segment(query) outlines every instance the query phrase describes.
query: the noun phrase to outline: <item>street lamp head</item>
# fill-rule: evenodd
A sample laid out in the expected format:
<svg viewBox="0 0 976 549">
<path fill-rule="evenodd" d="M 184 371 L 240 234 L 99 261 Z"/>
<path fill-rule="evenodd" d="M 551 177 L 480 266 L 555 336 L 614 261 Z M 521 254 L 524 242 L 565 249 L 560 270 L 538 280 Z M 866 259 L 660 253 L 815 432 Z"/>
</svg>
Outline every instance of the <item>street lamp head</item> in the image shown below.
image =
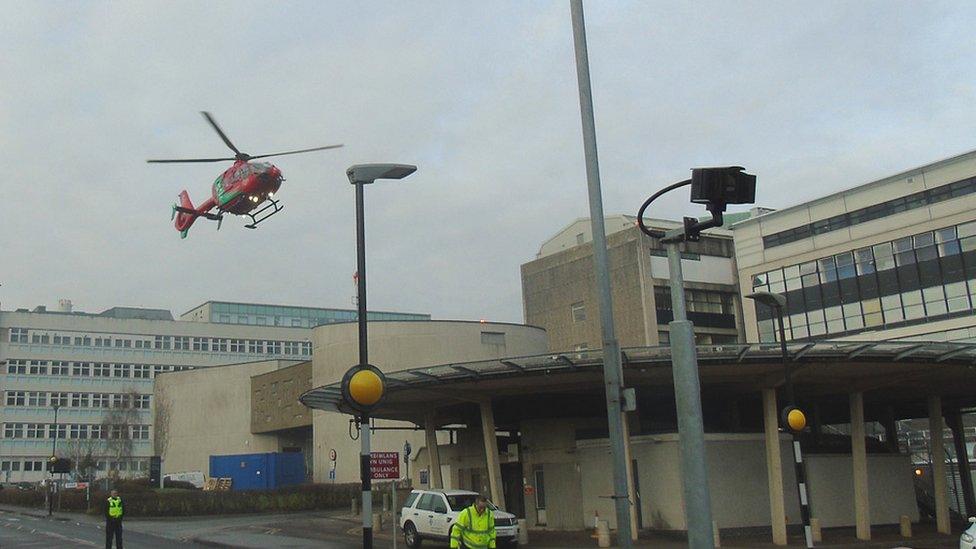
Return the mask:
<svg viewBox="0 0 976 549">
<path fill-rule="evenodd" d="M 346 172 L 351 184 L 368 184 L 377 179 L 403 179 L 417 170 L 417 166 L 404 164 L 362 164 L 349 167 Z"/>
<path fill-rule="evenodd" d="M 786 299 L 782 294 L 767 292 L 757 292 L 744 296 L 746 297 L 774 308 L 785 309 L 787 304 Z"/>
</svg>

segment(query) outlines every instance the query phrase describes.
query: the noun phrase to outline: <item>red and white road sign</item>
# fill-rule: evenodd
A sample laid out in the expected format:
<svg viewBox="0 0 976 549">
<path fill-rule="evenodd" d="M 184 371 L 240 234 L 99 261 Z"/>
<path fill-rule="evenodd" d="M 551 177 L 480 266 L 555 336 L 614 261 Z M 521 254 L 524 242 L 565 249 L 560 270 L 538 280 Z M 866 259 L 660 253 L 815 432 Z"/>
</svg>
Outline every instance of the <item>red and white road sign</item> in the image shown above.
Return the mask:
<svg viewBox="0 0 976 549">
<path fill-rule="evenodd" d="M 376 480 L 400 479 L 399 466 L 399 452 L 371 452 L 370 457 L 371 479 Z"/>
</svg>

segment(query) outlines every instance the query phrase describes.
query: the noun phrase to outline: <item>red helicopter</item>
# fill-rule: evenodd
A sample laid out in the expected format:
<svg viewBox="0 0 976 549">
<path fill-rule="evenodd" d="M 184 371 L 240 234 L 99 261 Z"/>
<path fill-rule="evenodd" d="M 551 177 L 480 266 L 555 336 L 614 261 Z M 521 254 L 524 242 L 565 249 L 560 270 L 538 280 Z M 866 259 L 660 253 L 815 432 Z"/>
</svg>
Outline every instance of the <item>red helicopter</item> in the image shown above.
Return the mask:
<svg viewBox="0 0 976 549">
<path fill-rule="evenodd" d="M 196 219 L 201 217 L 218 222 L 218 229 L 225 213 L 248 216 L 252 222 L 244 226 L 251 229 L 283 209 L 274 197 L 284 179 L 279 169 L 270 163 L 250 162 L 256 159 L 277 156 L 303 153 L 342 147 L 342 144 L 254 156 L 240 152 L 224 133 L 209 112 L 201 112 L 228 147 L 235 153 L 234 157 L 223 158 L 147 160 L 148 163 L 194 163 L 234 161 L 233 165 L 216 178 L 212 187 L 212 196 L 195 208 L 189 198 L 187 191 L 183 190 L 179 196 L 179 204 L 174 204 L 172 212 L 175 219 L 175 229 L 181 233 L 181 238 L 186 238 L 189 229 Z M 216 213 L 211 212 L 216 207 Z"/>
</svg>

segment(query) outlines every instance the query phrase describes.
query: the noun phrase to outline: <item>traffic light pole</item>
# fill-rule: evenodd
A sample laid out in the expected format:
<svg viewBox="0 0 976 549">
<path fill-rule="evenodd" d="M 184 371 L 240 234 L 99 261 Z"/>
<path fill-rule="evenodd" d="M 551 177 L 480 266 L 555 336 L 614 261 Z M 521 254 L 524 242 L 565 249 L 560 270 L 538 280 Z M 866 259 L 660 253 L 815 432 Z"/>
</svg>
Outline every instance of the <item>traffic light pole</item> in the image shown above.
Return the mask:
<svg viewBox="0 0 976 549">
<path fill-rule="evenodd" d="M 790 427 L 794 457 L 795 473 L 805 538 L 807 548 L 814 548 L 810 521 L 809 495 L 807 491 L 806 472 L 798 433 Z M 778 305 L 773 308 L 777 315 L 782 357 L 784 369 L 784 380 L 786 393 L 787 407 L 796 406 L 795 397 L 791 374 L 791 366 L 786 345 L 783 308 Z"/>
<path fill-rule="evenodd" d="M 365 231 L 364 224 L 364 183 L 355 183 L 356 195 L 357 273 L 357 307 L 359 346 L 359 366 L 364 369 L 368 364 L 368 347 L 366 293 Z M 362 519 L 363 549 L 372 549 L 373 545 L 372 524 L 372 514 L 369 416 L 366 412 L 360 415 L 360 438 L 361 442 L 360 463 L 362 510 Z"/>
</svg>

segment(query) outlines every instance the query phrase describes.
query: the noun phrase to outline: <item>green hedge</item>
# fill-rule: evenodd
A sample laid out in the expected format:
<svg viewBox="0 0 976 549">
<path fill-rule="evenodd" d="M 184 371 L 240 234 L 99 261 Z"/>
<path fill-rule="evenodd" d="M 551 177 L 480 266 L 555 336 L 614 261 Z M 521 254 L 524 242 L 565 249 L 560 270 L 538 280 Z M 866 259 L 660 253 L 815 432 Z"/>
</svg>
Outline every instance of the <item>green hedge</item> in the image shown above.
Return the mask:
<svg viewBox="0 0 976 549">
<path fill-rule="evenodd" d="M 121 483 L 115 487 L 123 498 L 126 517 L 161 516 L 186 516 L 267 512 L 284 512 L 327 509 L 348 508 L 352 498 L 359 499 L 360 487 L 358 483 L 318 485 L 305 485 L 266 491 L 236 491 L 220 492 L 174 489 L 155 490 L 138 484 Z M 34 507 L 42 507 L 44 500 L 43 491 L 5 490 L 0 491 L 0 503 Z M 68 490 L 61 493 L 61 509 L 65 511 L 86 511 L 85 491 Z M 97 489 L 92 494 L 93 509 L 87 512 L 98 515 L 104 512 L 104 503 L 109 494 Z"/>
</svg>

